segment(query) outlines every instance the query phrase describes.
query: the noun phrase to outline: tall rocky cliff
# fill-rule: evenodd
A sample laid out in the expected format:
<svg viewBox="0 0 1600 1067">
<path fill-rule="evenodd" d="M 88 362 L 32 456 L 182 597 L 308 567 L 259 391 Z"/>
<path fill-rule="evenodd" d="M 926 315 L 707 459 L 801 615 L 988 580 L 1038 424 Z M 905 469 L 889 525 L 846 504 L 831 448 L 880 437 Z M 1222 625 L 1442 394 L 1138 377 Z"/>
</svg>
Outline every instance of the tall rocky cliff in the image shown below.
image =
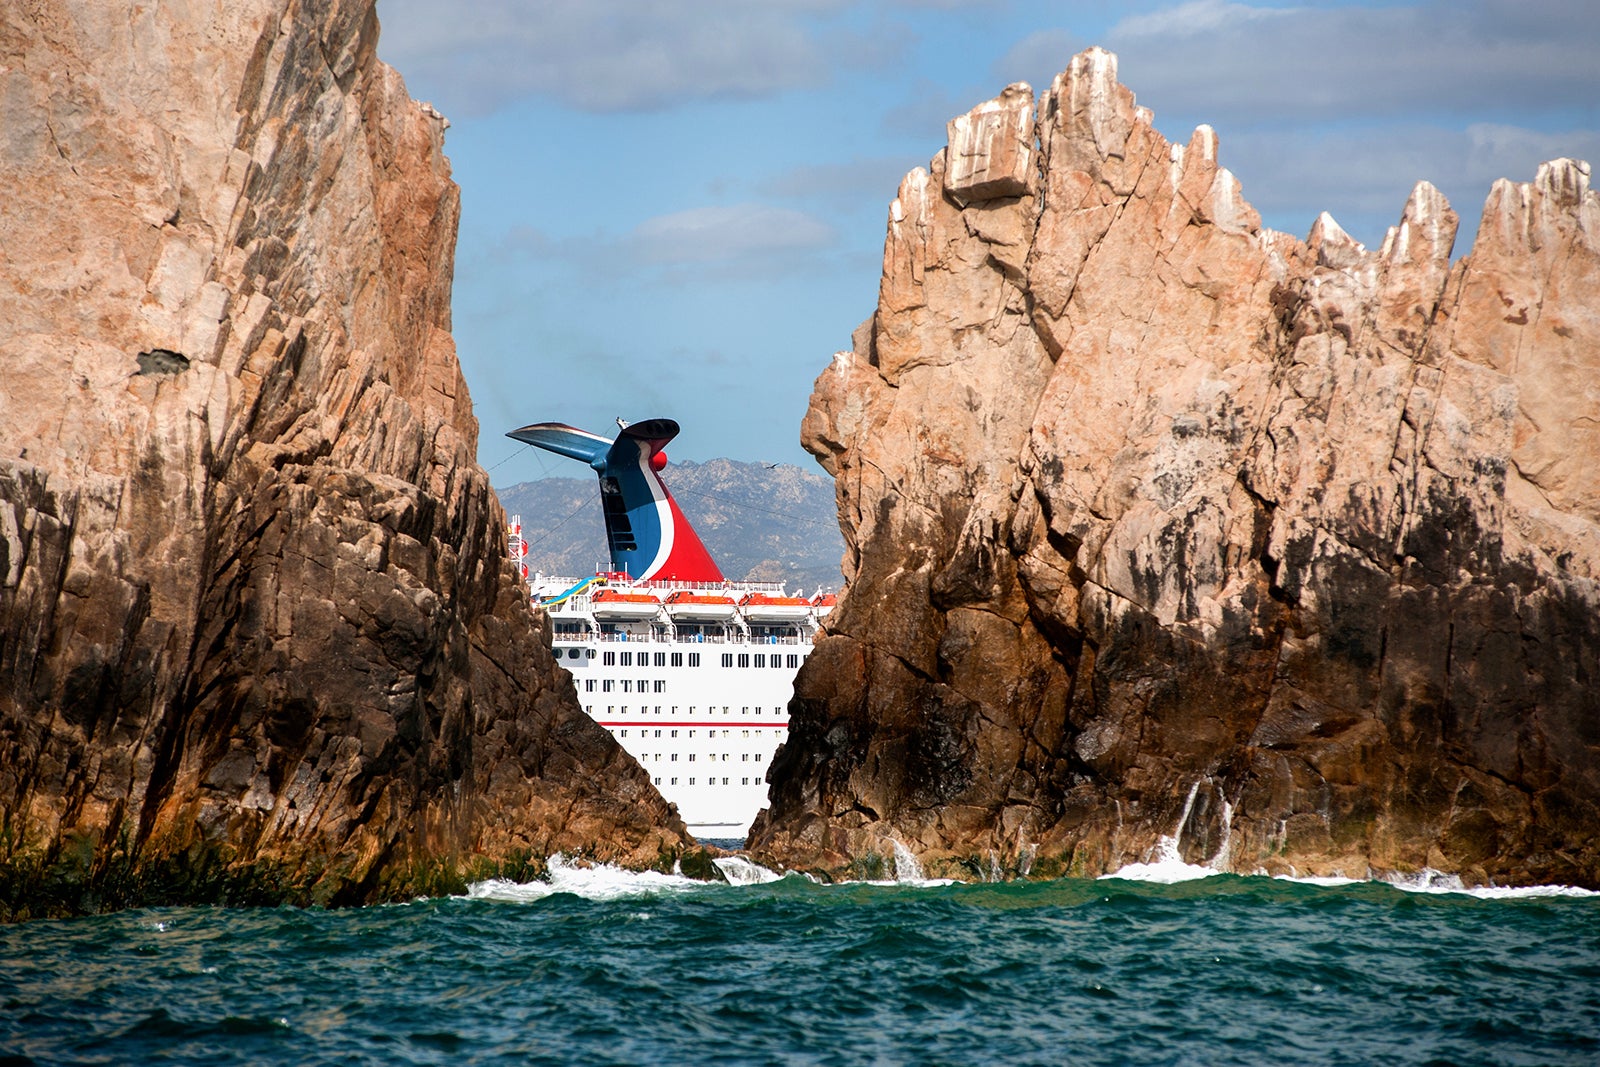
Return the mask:
<svg viewBox="0 0 1600 1067">
<path fill-rule="evenodd" d="M 378 27 L 371 0 L 188 2 L 135 6 L 52 0 L 0 10 L 0 736 L 0 913 L 40 913 L 155 899 L 372 900 L 457 883 L 473 863 L 514 865 L 566 848 L 643 864 L 684 844 L 683 828 L 636 765 L 580 712 L 504 554 L 502 513 L 474 456 L 477 429 L 448 328 L 458 195 L 441 150 L 445 123 L 374 56 Z"/>
<path fill-rule="evenodd" d="M 753 830 L 752 846 L 774 860 L 835 872 L 900 840 L 936 869 L 1098 873 L 1160 853 L 1240 871 L 1365 874 L 1435 868 L 1474 880 L 1600 882 L 1600 204 L 1584 162 L 1546 163 L 1531 183 L 1495 183 L 1469 255 L 1451 263 L 1458 217 L 1431 186 L 1419 183 L 1380 250 L 1364 250 L 1324 214 L 1305 241 L 1263 229 L 1203 126 L 1183 145 L 1168 144 L 1117 77 L 1114 56 L 1090 49 L 1037 102 L 1023 84 L 950 123 L 948 148 L 905 179 L 890 209 L 878 310 L 818 380 L 802 439 L 833 475 L 848 548 L 846 593 L 797 683 L 790 739 L 772 768 L 772 810 Z"/>
</svg>

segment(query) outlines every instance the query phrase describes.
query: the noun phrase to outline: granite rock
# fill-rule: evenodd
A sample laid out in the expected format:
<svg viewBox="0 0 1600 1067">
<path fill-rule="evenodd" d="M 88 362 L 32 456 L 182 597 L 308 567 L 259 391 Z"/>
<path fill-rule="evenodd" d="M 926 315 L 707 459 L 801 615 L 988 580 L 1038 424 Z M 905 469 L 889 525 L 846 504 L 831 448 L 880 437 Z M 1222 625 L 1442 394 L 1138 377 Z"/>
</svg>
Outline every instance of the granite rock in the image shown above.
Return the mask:
<svg viewBox="0 0 1600 1067">
<path fill-rule="evenodd" d="M 1037 176 L 1000 199 L 968 195 L 973 120 L 951 123 L 951 146 L 903 183 L 890 209 L 878 310 L 818 379 L 802 440 L 835 478 L 849 581 L 824 639 L 797 679 L 790 738 L 771 768 L 772 802 L 750 842 L 768 860 L 837 876 L 902 842 L 933 871 L 1098 874 L 1160 856 L 1233 870 L 1355 875 L 1442 870 L 1471 881 L 1600 883 L 1600 320 L 1600 205 L 1585 162 L 1548 162 L 1529 183 L 1495 183 L 1469 255 L 1450 259 L 1459 219 L 1435 188 L 1419 183 L 1380 249 L 1363 249 L 1324 214 L 1305 241 L 1263 228 L 1204 126 L 1184 144 L 1168 143 L 1117 77 L 1115 56 L 1095 48 L 1077 56 L 1036 105 Z M 1011 114 L 1017 88 L 972 115 Z"/>
<path fill-rule="evenodd" d="M 477 429 L 450 335 L 450 294 L 459 199 L 442 151 L 445 122 L 375 56 L 378 24 L 371 0 L 156 4 L 135 9 L 50 0 L 0 12 L 0 367 L 0 782 L 6 898 L 0 908 L 14 915 L 173 899 L 372 901 L 457 885 L 471 871 L 527 869 L 558 849 L 645 865 L 686 845 L 685 830 L 640 769 L 583 713 L 504 550 L 504 515 L 474 457 Z"/>
</svg>

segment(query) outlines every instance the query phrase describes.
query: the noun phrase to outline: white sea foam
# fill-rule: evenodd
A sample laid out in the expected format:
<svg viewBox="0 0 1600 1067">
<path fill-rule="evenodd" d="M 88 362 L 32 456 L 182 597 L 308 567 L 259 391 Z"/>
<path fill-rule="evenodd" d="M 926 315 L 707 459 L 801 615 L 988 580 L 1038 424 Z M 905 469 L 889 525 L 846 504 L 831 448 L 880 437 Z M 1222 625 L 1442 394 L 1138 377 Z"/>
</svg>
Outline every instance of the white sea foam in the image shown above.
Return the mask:
<svg viewBox="0 0 1600 1067">
<path fill-rule="evenodd" d="M 1307 876 L 1275 875 L 1275 880 L 1322 887 L 1336 887 L 1357 884 L 1371 879 L 1356 879 L 1343 876 Z"/>
<path fill-rule="evenodd" d="M 730 885 L 757 885 L 780 881 L 783 876 L 742 856 L 718 857 L 712 861 Z"/>
<path fill-rule="evenodd" d="M 608 864 L 583 866 L 560 854 L 549 859 L 546 880 L 518 883 L 503 879 L 492 879 L 469 885 L 467 898 L 514 902 L 534 902 L 559 893 L 568 893 L 588 900 L 605 901 L 658 894 L 663 892 L 702 888 L 707 884 L 678 874 L 669 875 L 653 871 L 635 872 Z"/>
<path fill-rule="evenodd" d="M 1590 897 L 1600 895 L 1594 891 L 1566 885 L 1549 885 L 1514 887 L 1466 887 L 1456 875 L 1440 872 L 1430 868 L 1409 875 L 1393 875 L 1384 879 L 1387 884 L 1408 892 L 1428 894 L 1461 894 L 1487 900 L 1522 899 L 1557 897 Z"/>
<path fill-rule="evenodd" d="M 1115 879 L 1166 884 L 1173 884 L 1216 876 L 1225 873 L 1210 867 L 1187 863 L 1173 856 L 1163 857 L 1159 856 L 1150 862 L 1132 863 L 1100 877 L 1102 879 Z"/>
</svg>

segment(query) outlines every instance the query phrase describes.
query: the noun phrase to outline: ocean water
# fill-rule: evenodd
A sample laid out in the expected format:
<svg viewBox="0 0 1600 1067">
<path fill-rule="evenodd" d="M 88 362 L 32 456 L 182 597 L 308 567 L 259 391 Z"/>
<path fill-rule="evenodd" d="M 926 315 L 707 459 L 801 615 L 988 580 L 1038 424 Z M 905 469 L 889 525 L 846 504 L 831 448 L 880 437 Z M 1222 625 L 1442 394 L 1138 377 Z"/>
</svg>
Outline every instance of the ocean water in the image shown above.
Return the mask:
<svg viewBox="0 0 1600 1067">
<path fill-rule="evenodd" d="M 729 863 L 733 885 L 556 864 L 548 883 L 480 883 L 465 897 L 354 910 L 167 908 L 0 928 L 0 1063 L 355 1064 L 1600 1064 L 1600 896 L 1571 889 L 1459 892 L 1444 884 L 1315 883 L 1226 875 L 1170 864 L 1132 868 L 1114 879 L 970 885 L 923 881 L 829 886 Z"/>
</svg>

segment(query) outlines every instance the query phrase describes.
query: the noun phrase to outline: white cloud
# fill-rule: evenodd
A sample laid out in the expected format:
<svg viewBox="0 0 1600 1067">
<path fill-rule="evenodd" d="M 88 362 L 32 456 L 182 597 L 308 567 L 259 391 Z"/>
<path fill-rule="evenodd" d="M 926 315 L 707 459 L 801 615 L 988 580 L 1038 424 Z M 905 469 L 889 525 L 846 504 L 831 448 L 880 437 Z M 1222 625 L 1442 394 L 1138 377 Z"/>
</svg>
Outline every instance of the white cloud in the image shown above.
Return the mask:
<svg viewBox="0 0 1600 1067">
<path fill-rule="evenodd" d="M 812 216 L 799 211 L 755 203 L 695 208 L 647 219 L 635 228 L 628 240 L 642 262 L 664 265 L 748 260 L 781 256 L 828 247 L 836 240 L 832 228 Z"/>
<path fill-rule="evenodd" d="M 696 99 L 757 97 L 825 82 L 833 65 L 850 60 L 880 62 L 906 44 L 880 37 L 860 41 L 828 20 L 837 0 L 653 2 L 649 0 L 586 0 L 582 3 L 540 3 L 535 0 L 484 0 L 459 7 L 430 0 L 380 0 L 381 54 L 411 80 L 419 82 L 446 112 L 483 113 L 527 95 L 544 95 L 586 111 L 649 111 Z"/>
<path fill-rule="evenodd" d="M 1511 115 L 1576 106 L 1600 93 L 1600 19 L 1570 3 L 1459 0 L 1388 6 L 1260 7 L 1221 0 L 1197 0 L 1120 21 L 1101 42 L 1120 55 L 1120 77 L 1157 111 L 1176 110 L 1226 128 L 1229 120 L 1303 122 L 1317 119 L 1438 114 L 1470 115 L 1492 110 Z"/>
<path fill-rule="evenodd" d="M 1122 39 L 1165 36 L 1186 37 L 1201 33 L 1235 28 L 1247 22 L 1293 14 L 1297 9 L 1259 7 L 1225 0 L 1192 0 L 1177 6 L 1123 19 L 1111 29 L 1110 35 Z"/>
</svg>

